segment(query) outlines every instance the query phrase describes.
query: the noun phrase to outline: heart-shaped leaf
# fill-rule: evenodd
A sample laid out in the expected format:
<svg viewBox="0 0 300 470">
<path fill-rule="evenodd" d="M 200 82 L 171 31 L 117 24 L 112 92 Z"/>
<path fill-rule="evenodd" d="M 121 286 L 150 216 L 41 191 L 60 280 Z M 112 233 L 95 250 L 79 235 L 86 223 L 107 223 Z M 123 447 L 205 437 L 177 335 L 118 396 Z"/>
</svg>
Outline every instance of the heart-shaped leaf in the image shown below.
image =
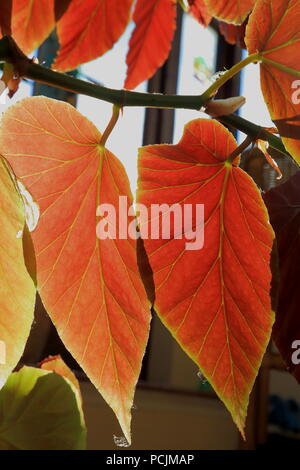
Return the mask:
<svg viewBox="0 0 300 470">
<path fill-rule="evenodd" d="M 154 307 L 163 322 L 189 356 L 193 359 L 227 407 L 239 429 L 243 432 L 249 395 L 270 337 L 273 320 L 270 297 L 271 272 L 269 266 L 273 234 L 261 196 L 252 179 L 229 159 L 229 155 L 236 151 L 237 145 L 229 131 L 216 121 L 198 119 L 186 125 L 183 137 L 177 145 L 159 145 L 142 148 L 139 157 L 139 182 L 138 201 L 149 208 L 156 204 L 168 204 L 161 208 L 164 216 L 151 213 L 147 223 L 141 216 L 141 231 L 153 276 L 155 291 Z M 176 216 L 171 222 L 171 239 L 165 239 L 161 236 L 156 239 L 146 238 L 143 228 L 152 229 L 154 224 L 169 218 L 171 211 L 168 207 L 178 203 L 185 221 L 185 209 L 190 203 L 196 212 L 196 204 L 204 204 L 204 220 L 195 217 L 183 227 L 175 224 Z M 186 243 L 196 229 L 196 241 L 200 241 L 204 222 L 204 246 L 187 247 Z"/>
<path fill-rule="evenodd" d="M 39 204 L 41 213 L 38 225 L 32 235 L 36 256 L 38 287 L 44 304 L 66 346 L 116 413 L 126 437 L 130 441 L 131 408 L 135 389 L 148 336 L 150 316 L 146 295 L 139 275 L 136 257 L 136 241 L 132 239 L 123 239 L 116 234 L 116 238 L 99 239 L 95 231 L 102 218 L 97 215 L 100 204 L 109 204 L 115 208 L 117 221 L 119 217 L 119 195 L 123 197 L 130 207 L 132 200 L 128 179 L 121 162 L 99 143 L 101 135 L 92 124 L 69 104 L 43 97 L 32 97 L 24 100 L 11 107 L 4 115 L 1 130 L 1 147 L 17 175 Z M 132 220 L 125 214 L 125 224 Z"/>
</svg>

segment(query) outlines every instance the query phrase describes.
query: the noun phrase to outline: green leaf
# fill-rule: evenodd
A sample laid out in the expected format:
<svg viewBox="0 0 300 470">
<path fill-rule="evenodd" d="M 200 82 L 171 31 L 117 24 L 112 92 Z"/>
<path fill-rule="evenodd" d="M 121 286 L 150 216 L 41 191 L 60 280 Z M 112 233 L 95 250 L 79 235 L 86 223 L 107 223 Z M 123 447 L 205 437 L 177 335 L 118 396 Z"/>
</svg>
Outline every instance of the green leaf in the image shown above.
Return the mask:
<svg viewBox="0 0 300 470">
<path fill-rule="evenodd" d="M 50 371 L 28 367 L 24 367 L 18 372 L 13 372 L 0 392 L 0 449 L 39 450 L 81 450 L 85 448 L 86 440 L 86 431 L 80 402 L 75 388 L 70 381 L 66 380 L 61 376 Z"/>
</svg>

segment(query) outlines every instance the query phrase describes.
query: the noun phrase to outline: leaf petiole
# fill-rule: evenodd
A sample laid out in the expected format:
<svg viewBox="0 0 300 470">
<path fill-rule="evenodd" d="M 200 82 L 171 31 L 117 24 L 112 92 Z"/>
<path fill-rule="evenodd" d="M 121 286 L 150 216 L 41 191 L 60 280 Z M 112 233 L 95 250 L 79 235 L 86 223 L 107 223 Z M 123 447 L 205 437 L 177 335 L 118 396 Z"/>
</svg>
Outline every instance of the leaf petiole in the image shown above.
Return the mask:
<svg viewBox="0 0 300 470">
<path fill-rule="evenodd" d="M 105 147 L 105 145 L 117 122 L 120 114 L 120 107 L 116 105 L 113 105 L 112 117 L 111 118 L 100 140 L 99 145 Z"/>
<path fill-rule="evenodd" d="M 260 61 L 261 59 L 260 53 L 256 53 L 248 56 L 244 59 L 236 64 L 231 68 L 225 72 L 221 74 L 221 76 L 202 94 L 202 98 L 203 98 L 205 102 L 210 99 L 218 92 L 219 88 L 232 78 L 239 72 L 247 65 L 251 63 Z"/>
<path fill-rule="evenodd" d="M 226 161 L 230 163 L 233 163 L 234 160 L 252 143 L 253 143 L 253 139 L 248 136 L 247 137 L 232 153 L 228 156 Z"/>
</svg>

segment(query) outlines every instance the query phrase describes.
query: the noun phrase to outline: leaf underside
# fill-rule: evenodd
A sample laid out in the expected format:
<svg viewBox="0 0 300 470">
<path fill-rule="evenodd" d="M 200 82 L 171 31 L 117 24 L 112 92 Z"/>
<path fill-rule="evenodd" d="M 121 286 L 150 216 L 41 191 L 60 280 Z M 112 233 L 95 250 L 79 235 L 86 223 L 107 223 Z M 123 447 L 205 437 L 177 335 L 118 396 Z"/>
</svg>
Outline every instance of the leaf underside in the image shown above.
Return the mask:
<svg viewBox="0 0 300 470">
<path fill-rule="evenodd" d="M 226 161 L 228 156 L 238 146 L 231 134 L 219 122 L 198 119 L 186 125 L 183 137 L 177 145 L 163 145 L 149 146 L 141 149 L 139 157 L 139 179 L 138 202 L 146 205 L 155 204 L 205 204 L 204 247 L 199 250 L 185 250 L 185 238 L 175 240 L 174 221 L 171 225 L 171 239 L 143 240 L 152 271 L 155 290 L 155 309 L 163 322 L 185 351 L 196 363 L 230 411 L 237 426 L 243 432 L 249 395 L 270 337 L 273 318 L 269 293 L 271 278 L 269 264 L 273 238 L 273 232 L 268 222 L 267 213 L 259 192 L 250 177 L 240 169 Z M 152 221 L 148 219 L 149 229 Z"/>
<path fill-rule="evenodd" d="M 128 68 L 124 87 L 128 89 L 134 88 L 145 80 L 149 79 L 166 60 L 169 54 L 176 26 L 176 3 L 172 0 L 149 0 L 146 2 L 142 0 L 138 0 L 134 13 L 133 19 L 136 25 L 129 43 L 129 49 L 126 60 Z"/>
<path fill-rule="evenodd" d="M 207 7 L 204 0 L 188 0 L 189 8 L 189 12 L 199 23 L 205 25 L 203 26 L 208 26 L 212 18 L 212 16 L 208 11 Z"/>
<path fill-rule="evenodd" d="M 295 88 L 293 88 L 293 82 L 300 78 L 299 42 L 300 36 L 299 26 L 300 20 L 300 3 L 296 0 L 258 0 L 247 25 L 245 39 L 249 53 L 261 52 L 261 85 L 265 101 L 268 107 L 271 117 L 278 129 L 287 149 L 299 164 L 300 160 L 300 148 L 299 129 L 300 103 L 296 103 L 294 97 Z M 298 93 L 297 101 L 300 101 Z"/>
<path fill-rule="evenodd" d="M 8 110 L 2 121 L 1 142 L 5 155 L 17 175 L 30 192 L 40 207 L 40 221 L 32 236 L 36 257 L 38 286 L 42 300 L 64 343 L 115 412 L 127 439 L 130 441 L 131 408 L 135 389 L 148 336 L 150 316 L 147 299 L 137 267 L 135 240 L 111 239 L 100 240 L 96 235 L 96 228 L 100 218 L 95 216 L 99 204 L 109 203 L 116 207 L 117 221 L 119 196 L 123 195 L 131 206 L 132 198 L 126 173 L 120 161 L 99 143 L 101 135 L 92 124 L 69 104 L 43 97 L 35 97 L 23 100 Z"/>
<path fill-rule="evenodd" d="M 241 25 L 253 8 L 256 0 L 204 0 L 207 7 L 212 16 L 217 18 L 228 23 L 240 24 Z"/>
<path fill-rule="evenodd" d="M 67 10 L 57 24 L 57 31 L 60 44 L 61 47 L 53 67 L 60 71 L 65 71 L 73 69 L 85 62 L 87 62 L 101 56 L 110 49 L 123 33 L 130 19 L 130 11 L 134 0 L 73 0 L 70 4 Z"/>
</svg>

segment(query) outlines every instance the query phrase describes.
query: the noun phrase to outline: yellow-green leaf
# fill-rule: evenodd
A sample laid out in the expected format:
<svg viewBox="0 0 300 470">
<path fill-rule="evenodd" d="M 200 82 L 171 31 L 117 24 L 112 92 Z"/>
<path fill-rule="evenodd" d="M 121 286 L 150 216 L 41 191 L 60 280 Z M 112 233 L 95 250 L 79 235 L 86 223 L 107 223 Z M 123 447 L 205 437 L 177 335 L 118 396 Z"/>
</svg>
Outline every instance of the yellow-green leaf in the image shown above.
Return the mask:
<svg viewBox="0 0 300 470">
<path fill-rule="evenodd" d="M 12 373 L 0 393 L 0 449 L 39 450 L 80 450 L 85 448 L 86 442 L 86 429 L 82 416 L 81 405 L 75 388 L 69 380 L 65 380 L 62 376 L 50 371 L 28 367 L 23 367 L 20 371 Z"/>
<path fill-rule="evenodd" d="M 23 205 L 11 176 L 4 161 L 0 159 L 0 222 L 1 226 L 0 237 L 0 387 L 4 384 L 7 378 L 17 364 L 23 352 L 32 324 L 35 300 L 35 289 L 34 284 L 28 272 L 24 261 L 22 236 L 25 225 L 25 214 Z"/>
</svg>

